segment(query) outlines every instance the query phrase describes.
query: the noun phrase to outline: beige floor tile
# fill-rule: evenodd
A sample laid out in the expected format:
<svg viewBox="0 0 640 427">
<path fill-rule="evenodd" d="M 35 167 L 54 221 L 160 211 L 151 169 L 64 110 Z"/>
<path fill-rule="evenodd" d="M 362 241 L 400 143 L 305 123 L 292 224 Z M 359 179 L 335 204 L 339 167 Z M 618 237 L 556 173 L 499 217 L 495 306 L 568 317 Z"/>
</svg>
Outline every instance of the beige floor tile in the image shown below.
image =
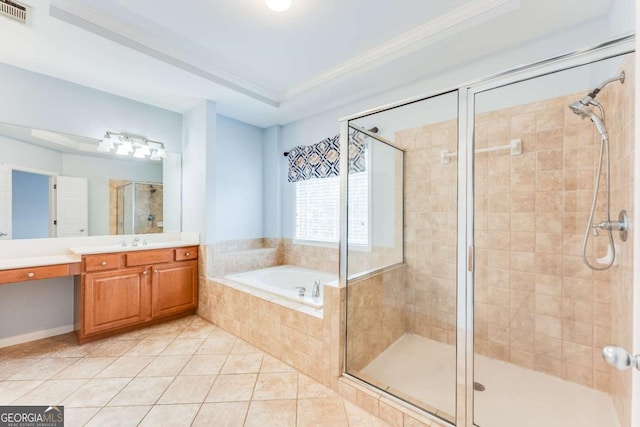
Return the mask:
<svg viewBox="0 0 640 427">
<path fill-rule="evenodd" d="M 94 379 L 90 380 L 84 385 L 69 396 L 63 402 L 63 406 L 68 407 L 104 406 L 131 380 L 127 378 L 109 378 L 107 379 Z"/>
<path fill-rule="evenodd" d="M 23 381 L 4 381 L 0 382 L 0 405 L 7 405 L 19 398 L 23 395 L 41 385 L 44 382 L 41 380 L 27 380 Z"/>
<path fill-rule="evenodd" d="M 130 349 L 125 355 L 128 356 L 155 356 L 160 354 L 173 340 L 171 339 L 153 339 L 149 338 L 141 341 Z"/>
<path fill-rule="evenodd" d="M 189 356 L 157 356 L 138 376 L 177 376 L 191 357 Z"/>
<path fill-rule="evenodd" d="M 242 427 L 244 423 L 249 404 L 248 402 L 222 402 L 220 403 L 206 403 L 202 405 L 192 425 L 195 427 Z"/>
<path fill-rule="evenodd" d="M 234 345 L 235 340 L 231 339 L 206 339 L 203 343 L 196 353 L 196 354 L 200 355 L 217 354 L 222 355 L 226 355 L 230 353 Z"/>
<path fill-rule="evenodd" d="M 59 372 L 78 361 L 78 358 L 44 358 L 31 365 L 27 368 L 13 375 L 10 379 L 13 380 L 45 380 L 51 378 Z"/>
<path fill-rule="evenodd" d="M 85 379 L 63 379 L 61 380 L 48 380 L 38 386 L 34 389 L 12 402 L 12 405 L 59 405 L 72 393 L 78 389 L 88 381 Z"/>
<path fill-rule="evenodd" d="M 258 427 L 273 426 L 284 427 L 296 425 L 296 400 L 272 400 L 268 401 L 251 401 L 245 423 L 245 427 Z"/>
<path fill-rule="evenodd" d="M 226 356 L 222 355 L 194 355 L 187 363 L 180 373 L 180 375 L 217 375 L 226 360 Z"/>
<path fill-rule="evenodd" d="M 96 347 L 91 350 L 88 357 L 117 357 L 125 355 L 129 351 L 136 345 L 138 344 L 138 340 L 116 340 L 112 338 L 108 340 L 96 342 Z"/>
<path fill-rule="evenodd" d="M 258 373 L 260 368 L 263 355 L 263 353 L 241 353 L 237 354 L 230 354 L 227 359 L 220 372 L 221 374 L 248 373 Z"/>
<path fill-rule="evenodd" d="M 298 400 L 297 413 L 297 426 L 302 427 L 318 427 L 322 426 L 331 427 L 348 427 L 349 425 L 346 413 L 344 408 L 343 399 L 337 397 L 335 398 L 311 399 L 304 399 Z"/>
<path fill-rule="evenodd" d="M 54 353 L 53 357 L 84 357 L 90 354 L 96 347 L 98 343 L 88 343 L 81 345 L 71 345 L 67 347 L 60 349 L 55 353 Z"/>
<path fill-rule="evenodd" d="M 253 400 L 273 400 L 296 399 L 297 395 L 297 380 L 298 373 L 260 373 L 258 376 L 253 395 Z"/>
<path fill-rule="evenodd" d="M 208 324 L 210 325 L 203 325 L 193 326 L 188 328 L 181 333 L 177 338 L 180 339 L 205 339 L 216 329 L 214 325 Z"/>
<path fill-rule="evenodd" d="M 291 372 L 297 372 L 295 368 L 280 360 L 275 358 L 271 355 L 265 354 L 262 363 L 260 370 L 261 373 Z"/>
<path fill-rule="evenodd" d="M 232 340 L 234 341 L 238 339 L 236 336 L 220 328 L 216 328 L 208 335 L 207 339 L 211 340 L 214 339 L 221 339 Z"/>
<path fill-rule="evenodd" d="M 343 401 L 349 424 L 349 426 L 356 426 L 379 427 L 391 427 L 391 426 L 375 416 L 361 408 L 345 400 Z"/>
<path fill-rule="evenodd" d="M 261 351 L 256 347 L 249 343 L 243 340 L 239 339 L 237 339 L 231 351 L 231 353 L 257 353 Z"/>
<path fill-rule="evenodd" d="M 127 406 L 125 407 L 104 407 L 85 425 L 88 427 L 136 427 L 149 411 L 152 406 Z"/>
<path fill-rule="evenodd" d="M 205 400 L 207 402 L 222 402 L 243 401 L 247 401 L 251 400 L 252 395 L 258 374 L 235 374 L 233 375 L 221 375 L 217 376 L 211 389 Z"/>
<path fill-rule="evenodd" d="M 179 405 L 157 405 L 152 408 L 140 424 L 140 426 L 147 427 L 156 427 L 160 426 L 165 427 L 183 427 L 190 426 L 200 407 L 200 404 L 181 404 Z"/>
<path fill-rule="evenodd" d="M 203 403 L 214 381 L 215 376 L 178 376 L 174 380 L 164 393 L 158 402 L 160 404 L 196 403 Z"/>
<path fill-rule="evenodd" d="M 159 355 L 193 355 L 197 351 L 204 341 L 203 339 L 180 339 L 178 338 L 171 342 Z"/>
<path fill-rule="evenodd" d="M 153 361 L 155 357 L 151 356 L 144 357 L 120 357 L 114 362 L 98 374 L 97 373 L 96 378 L 132 378 L 139 374 L 147 365 Z"/>
<path fill-rule="evenodd" d="M 151 405 L 155 404 L 163 393 L 172 382 L 175 377 L 142 377 L 135 378 L 130 382 L 109 402 L 108 406 Z"/>
<path fill-rule="evenodd" d="M 309 398 L 319 398 L 338 397 L 337 393 L 336 393 L 331 389 L 325 386 L 311 378 L 305 375 L 300 373 L 298 376 L 298 399 Z"/>
<path fill-rule="evenodd" d="M 64 412 L 65 422 L 65 426 L 72 427 L 83 426 L 102 408 L 98 407 L 70 408 L 65 407 Z"/>
<path fill-rule="evenodd" d="M 33 365 L 39 361 L 39 359 L 33 358 L 18 358 L 16 359 L 5 359 L 0 362 L 0 380 L 8 379 L 19 372 L 28 367 Z"/>
<path fill-rule="evenodd" d="M 117 359 L 116 357 L 97 357 L 93 358 L 84 358 L 79 360 L 75 363 L 53 376 L 54 379 L 69 379 L 82 378 L 89 379 L 94 377 Z"/>
</svg>

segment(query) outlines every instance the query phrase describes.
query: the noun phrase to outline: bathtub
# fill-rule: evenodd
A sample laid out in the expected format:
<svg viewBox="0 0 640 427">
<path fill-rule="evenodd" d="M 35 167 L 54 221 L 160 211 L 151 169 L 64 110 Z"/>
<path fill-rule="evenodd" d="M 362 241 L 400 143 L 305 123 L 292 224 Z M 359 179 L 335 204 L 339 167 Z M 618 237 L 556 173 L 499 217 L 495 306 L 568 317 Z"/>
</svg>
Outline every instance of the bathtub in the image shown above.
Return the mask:
<svg viewBox="0 0 640 427">
<path fill-rule="evenodd" d="M 224 278 L 250 287 L 265 291 L 271 294 L 275 295 L 316 308 L 322 308 L 324 295 L 324 284 L 337 280 L 337 275 L 315 270 L 295 266 L 286 265 L 224 276 Z M 313 298 L 311 296 L 315 280 L 320 280 L 320 293 L 319 297 Z M 306 289 L 304 297 L 299 297 L 297 287 L 303 287 Z"/>
</svg>

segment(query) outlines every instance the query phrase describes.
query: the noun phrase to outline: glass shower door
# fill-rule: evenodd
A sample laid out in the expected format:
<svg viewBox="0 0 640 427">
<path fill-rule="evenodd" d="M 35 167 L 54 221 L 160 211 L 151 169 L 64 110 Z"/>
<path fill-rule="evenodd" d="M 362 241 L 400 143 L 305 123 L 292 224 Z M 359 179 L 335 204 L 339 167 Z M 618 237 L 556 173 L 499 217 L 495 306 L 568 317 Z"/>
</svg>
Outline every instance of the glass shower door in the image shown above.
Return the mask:
<svg viewBox="0 0 640 427">
<path fill-rule="evenodd" d="M 390 109 L 349 122 L 349 172 L 347 176 L 347 207 L 348 247 L 346 372 L 451 423 L 455 422 L 456 406 L 456 303 L 457 195 L 458 95 L 456 91 Z"/>
<path fill-rule="evenodd" d="M 633 55 L 616 57 L 489 89 L 475 94 L 474 141 L 474 234 L 475 256 L 474 287 L 474 422 L 481 427 L 541 426 L 554 427 L 573 427 L 630 426 L 624 419 L 631 404 L 623 391 L 631 377 L 613 370 L 601 357 L 602 348 L 612 343 L 625 345 L 632 309 L 625 295 L 633 286 L 627 272 L 632 268 L 633 246 L 614 235 L 617 263 L 606 270 L 609 241 L 607 231 L 593 233 L 589 221 L 594 191 L 599 195 L 593 218 L 598 222 L 606 218 L 606 166 L 601 170 L 599 192 L 596 187 L 601 148 L 606 156 L 600 131 L 590 120 L 583 120 L 568 107 L 611 77 L 633 71 Z M 633 182 L 629 167 L 633 142 L 633 81 L 616 82 L 603 89 L 597 96 L 600 107 L 585 106 L 608 119 L 603 122 L 609 133 L 611 175 L 610 196 L 612 217 L 617 218 L 619 210 L 630 208 Z M 604 270 L 593 270 L 584 263 L 583 256 L 593 265 Z M 583 246 L 586 228 L 588 242 Z"/>
</svg>

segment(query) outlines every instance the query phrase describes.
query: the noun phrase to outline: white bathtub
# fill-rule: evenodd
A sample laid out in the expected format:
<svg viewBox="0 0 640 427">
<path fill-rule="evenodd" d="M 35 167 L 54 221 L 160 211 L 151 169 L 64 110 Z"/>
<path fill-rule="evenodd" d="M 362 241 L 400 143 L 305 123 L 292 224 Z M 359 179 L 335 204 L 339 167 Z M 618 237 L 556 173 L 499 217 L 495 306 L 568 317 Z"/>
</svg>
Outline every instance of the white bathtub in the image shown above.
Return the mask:
<svg viewBox="0 0 640 427">
<path fill-rule="evenodd" d="M 316 308 L 322 308 L 323 304 L 324 290 L 324 284 L 337 280 L 337 275 L 320 271 L 287 265 L 274 267 L 242 273 L 234 274 L 225 276 L 224 278 L 239 283 L 297 302 Z M 316 280 L 320 280 L 320 297 L 312 298 L 313 285 Z M 299 297 L 297 287 L 305 287 L 305 297 Z"/>
</svg>

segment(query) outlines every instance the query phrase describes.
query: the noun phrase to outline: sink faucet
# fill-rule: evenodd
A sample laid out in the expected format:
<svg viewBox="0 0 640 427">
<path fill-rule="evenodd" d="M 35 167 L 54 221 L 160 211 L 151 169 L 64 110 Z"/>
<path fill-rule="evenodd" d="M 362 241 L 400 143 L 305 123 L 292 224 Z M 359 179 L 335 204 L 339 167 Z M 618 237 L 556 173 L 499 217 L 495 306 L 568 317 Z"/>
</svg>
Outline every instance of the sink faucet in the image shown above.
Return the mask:
<svg viewBox="0 0 640 427">
<path fill-rule="evenodd" d="M 140 237 L 134 237 L 132 241 L 131 246 L 135 247 L 138 246 L 138 243 L 140 239 L 138 238 Z"/>
<path fill-rule="evenodd" d="M 319 297 L 320 295 L 320 282 L 319 280 L 315 280 L 313 285 L 312 296 L 314 298 Z"/>
</svg>

